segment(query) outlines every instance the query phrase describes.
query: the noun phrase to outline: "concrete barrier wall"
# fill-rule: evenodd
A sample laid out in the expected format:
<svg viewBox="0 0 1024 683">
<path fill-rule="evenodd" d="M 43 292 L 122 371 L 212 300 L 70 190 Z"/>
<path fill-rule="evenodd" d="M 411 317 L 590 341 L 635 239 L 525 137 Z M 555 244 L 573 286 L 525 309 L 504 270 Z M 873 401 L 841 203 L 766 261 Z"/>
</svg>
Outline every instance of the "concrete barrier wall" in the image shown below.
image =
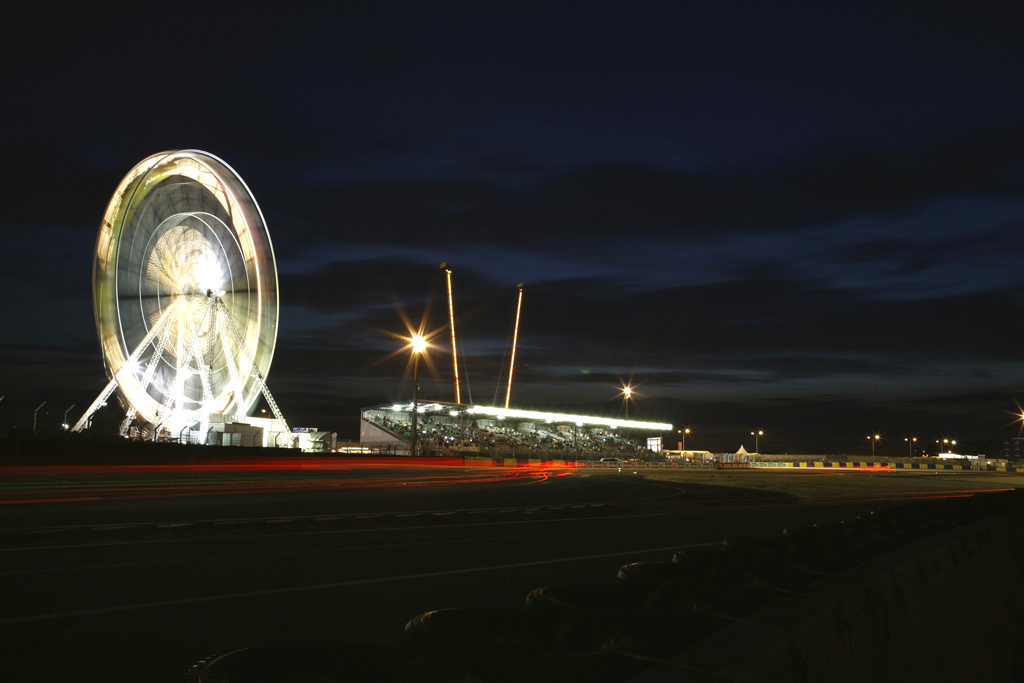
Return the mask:
<svg viewBox="0 0 1024 683">
<path fill-rule="evenodd" d="M 867 461 L 803 460 L 751 460 L 745 461 L 735 461 L 698 463 L 652 462 L 626 462 L 616 463 L 589 461 L 578 461 L 579 467 L 600 468 L 667 469 L 724 469 L 740 467 L 754 469 L 797 468 L 910 469 L 952 471 L 981 471 L 1011 473 L 1024 472 L 1024 466 L 1020 467 L 1013 465 L 967 465 L 944 462 L 908 462 L 883 460 Z"/>
<path fill-rule="evenodd" d="M 737 682 L 841 681 L 1024 681 L 1024 512 L 1015 512 L 922 540 L 871 560 L 808 595 L 791 597 L 775 602 L 719 632 L 666 663 L 652 667 L 630 680 L 636 683 L 671 680 L 688 672 L 693 680 L 703 680 L 702 672 L 717 679 Z"/>
</svg>

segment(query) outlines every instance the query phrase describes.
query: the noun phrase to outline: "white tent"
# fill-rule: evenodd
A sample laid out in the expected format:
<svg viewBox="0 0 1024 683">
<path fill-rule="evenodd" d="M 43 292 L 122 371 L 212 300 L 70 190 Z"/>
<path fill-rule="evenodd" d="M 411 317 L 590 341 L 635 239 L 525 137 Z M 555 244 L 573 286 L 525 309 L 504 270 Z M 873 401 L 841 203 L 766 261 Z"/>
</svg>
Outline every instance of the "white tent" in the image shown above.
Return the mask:
<svg viewBox="0 0 1024 683">
<path fill-rule="evenodd" d="M 746 462 L 749 458 L 749 453 L 742 444 L 735 454 L 724 454 L 721 461 L 726 462 L 732 461 L 735 462 Z"/>
</svg>

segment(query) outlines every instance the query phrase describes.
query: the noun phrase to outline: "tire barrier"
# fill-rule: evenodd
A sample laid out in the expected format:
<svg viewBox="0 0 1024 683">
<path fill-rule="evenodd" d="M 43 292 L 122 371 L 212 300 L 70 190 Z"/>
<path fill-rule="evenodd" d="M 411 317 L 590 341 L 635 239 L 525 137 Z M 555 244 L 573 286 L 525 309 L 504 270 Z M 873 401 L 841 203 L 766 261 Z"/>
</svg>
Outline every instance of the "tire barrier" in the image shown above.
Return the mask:
<svg viewBox="0 0 1024 683">
<path fill-rule="evenodd" d="M 500 683 L 517 683 L 522 681 L 609 682 L 619 681 L 643 667 L 617 653 L 633 647 L 632 639 L 601 624 L 575 618 L 561 619 L 522 610 L 470 608 L 433 610 L 413 617 L 405 626 L 405 645 L 420 661 L 411 681 L 494 681 Z"/>
<path fill-rule="evenodd" d="M 601 625 L 614 631 L 629 634 L 635 644 L 633 652 L 646 657 L 666 657 L 678 651 L 680 643 L 691 643 L 726 624 L 718 617 L 696 612 L 693 603 L 685 599 L 674 600 L 673 596 L 659 595 L 622 584 L 596 585 L 591 584 L 546 586 L 531 591 L 526 598 L 525 610 L 551 619 L 578 620 Z"/>
<path fill-rule="evenodd" d="M 608 583 L 547 586 L 529 591 L 522 609 L 441 608 L 414 616 L 405 626 L 403 643 L 395 647 L 325 641 L 268 644 L 240 650 L 199 662 L 189 673 L 188 683 L 329 683 L 364 680 L 428 683 L 540 681 L 618 683 L 650 683 L 668 680 L 721 681 L 787 681 L 1024 680 L 1024 491 L 1011 490 L 890 507 L 841 523 L 785 529 L 773 537 L 732 537 L 716 545 L 678 551 L 665 561 L 626 563 Z M 951 639 L 962 647 L 943 647 Z"/>
<path fill-rule="evenodd" d="M 775 585 L 756 574 L 750 574 L 733 568 L 711 569 L 704 567 L 693 567 L 671 562 L 659 563 L 650 562 L 627 565 L 620 569 L 619 580 L 628 585 L 640 586 L 647 594 L 646 600 L 671 605 L 689 605 L 692 610 L 705 614 L 729 618 L 742 616 L 750 612 L 755 607 L 779 596 L 779 592 Z"/>
<path fill-rule="evenodd" d="M 185 683 L 360 683 L 375 680 L 393 680 L 408 664 L 408 655 L 398 647 L 372 643 L 325 640 L 297 640 L 272 642 L 243 648 L 218 656 L 211 657 L 196 664 L 186 673 Z"/>
<path fill-rule="evenodd" d="M 663 681 L 677 669 L 702 671 L 714 680 L 745 681 L 902 681 L 1021 680 L 1024 669 L 1024 618 L 1024 509 L 1021 491 L 977 495 L 969 498 L 887 509 L 849 523 L 789 530 L 780 546 L 774 539 L 740 539 L 723 542 L 723 559 L 738 551 L 731 559 L 760 570 L 776 561 L 813 570 L 807 576 L 818 576 L 785 599 L 767 602 L 699 642 L 689 644 L 664 665 L 656 664 L 630 680 L 634 683 Z"/>
</svg>

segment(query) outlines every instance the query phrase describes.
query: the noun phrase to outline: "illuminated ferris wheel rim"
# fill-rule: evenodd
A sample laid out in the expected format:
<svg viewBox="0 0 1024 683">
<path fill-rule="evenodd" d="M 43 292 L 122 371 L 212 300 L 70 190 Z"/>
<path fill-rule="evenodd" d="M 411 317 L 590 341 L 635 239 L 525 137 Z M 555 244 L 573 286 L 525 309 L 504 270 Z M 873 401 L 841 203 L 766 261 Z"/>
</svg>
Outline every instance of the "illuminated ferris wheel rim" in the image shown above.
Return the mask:
<svg viewBox="0 0 1024 683">
<path fill-rule="evenodd" d="M 108 206 L 98 235 L 94 271 L 94 298 L 97 328 L 107 373 L 133 414 L 149 424 L 167 423 L 171 404 L 179 422 L 192 420 L 202 413 L 249 413 L 260 396 L 276 345 L 278 313 L 277 274 L 273 248 L 262 212 L 242 178 L 224 160 L 201 150 L 189 149 L 152 154 L 134 167 L 122 180 Z M 141 361 L 148 352 L 151 361 L 142 377 Z M 214 369 L 207 361 L 212 357 L 220 364 Z"/>
</svg>

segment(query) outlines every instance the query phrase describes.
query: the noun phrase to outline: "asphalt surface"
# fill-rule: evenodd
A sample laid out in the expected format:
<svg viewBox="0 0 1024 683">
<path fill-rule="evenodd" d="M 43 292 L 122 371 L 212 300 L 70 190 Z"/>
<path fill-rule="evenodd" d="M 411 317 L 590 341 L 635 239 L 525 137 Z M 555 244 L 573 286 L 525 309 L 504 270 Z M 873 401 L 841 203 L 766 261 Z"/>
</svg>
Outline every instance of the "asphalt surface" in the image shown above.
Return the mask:
<svg viewBox="0 0 1024 683">
<path fill-rule="evenodd" d="M 1007 477 L 900 477 L 871 474 L 691 473 L 670 476 L 611 470 L 584 472 L 549 469 L 511 471 L 473 468 L 401 469 L 368 466 L 343 470 L 239 469 L 228 471 L 19 469 L 5 472 L 0 514 L 0 679 L 23 681 L 103 680 L 178 681 L 192 664 L 211 655 L 262 642 L 298 638 L 331 638 L 356 643 L 399 644 L 406 621 L 424 611 L 454 607 L 521 607 L 530 589 L 561 583 L 611 583 L 620 565 L 636 561 L 668 561 L 677 549 L 716 543 L 730 536 L 779 534 L 784 528 L 836 521 L 909 500 L 923 501 L 1013 485 Z"/>
</svg>

